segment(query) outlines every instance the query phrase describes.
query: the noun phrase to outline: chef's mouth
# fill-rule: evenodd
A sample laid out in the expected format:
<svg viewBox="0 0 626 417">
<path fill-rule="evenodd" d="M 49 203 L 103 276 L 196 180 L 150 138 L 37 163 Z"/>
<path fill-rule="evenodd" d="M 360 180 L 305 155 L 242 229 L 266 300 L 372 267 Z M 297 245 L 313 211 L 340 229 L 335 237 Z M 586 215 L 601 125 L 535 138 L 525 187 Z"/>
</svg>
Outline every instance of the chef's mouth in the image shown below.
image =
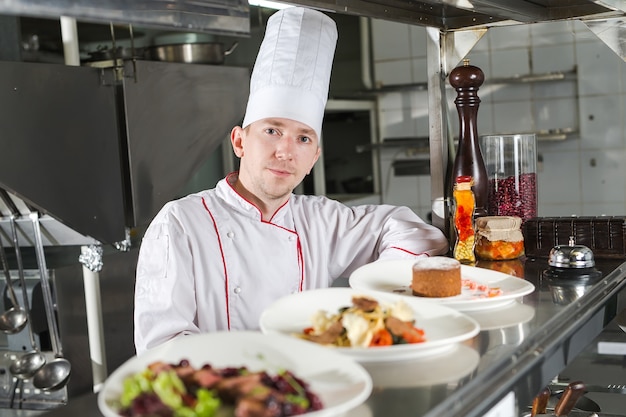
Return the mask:
<svg viewBox="0 0 626 417">
<path fill-rule="evenodd" d="M 283 176 L 293 175 L 293 173 L 291 171 L 277 168 L 269 168 L 270 171 L 276 175 Z"/>
</svg>

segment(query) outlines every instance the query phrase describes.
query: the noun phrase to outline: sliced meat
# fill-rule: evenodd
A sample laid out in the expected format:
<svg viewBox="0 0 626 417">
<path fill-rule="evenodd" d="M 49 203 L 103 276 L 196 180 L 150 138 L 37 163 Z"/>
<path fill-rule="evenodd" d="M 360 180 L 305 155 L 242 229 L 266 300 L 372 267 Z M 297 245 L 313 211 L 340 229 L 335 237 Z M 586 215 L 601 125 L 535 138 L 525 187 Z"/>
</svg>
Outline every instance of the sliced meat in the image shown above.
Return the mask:
<svg viewBox="0 0 626 417">
<path fill-rule="evenodd" d="M 343 333 L 345 331 L 341 322 L 335 322 L 323 333 L 319 335 L 315 335 L 311 334 L 305 335 L 305 338 L 310 341 L 321 344 L 333 344 Z"/>
<path fill-rule="evenodd" d="M 186 364 L 179 366 L 175 367 L 174 369 L 178 377 L 183 381 L 193 379 L 193 376 L 196 371 L 194 367 L 193 367 L 187 363 Z"/>
<path fill-rule="evenodd" d="M 389 317 L 385 319 L 385 325 L 394 337 L 400 337 L 407 343 L 420 343 L 426 341 L 425 335 L 423 330 L 415 327 L 413 322 L 409 321 L 403 321 L 394 317 Z"/>
<path fill-rule="evenodd" d="M 282 415 L 280 404 L 274 401 L 268 401 L 250 397 L 245 397 L 239 400 L 235 409 L 235 417 L 278 417 Z"/>
<path fill-rule="evenodd" d="M 356 296 L 352 298 L 353 305 L 359 309 L 363 311 L 368 312 L 374 311 L 377 306 L 379 305 L 378 301 L 375 300 L 364 296 L 358 297 L 357 298 Z"/>
<path fill-rule="evenodd" d="M 193 375 L 193 381 L 202 387 L 207 388 L 211 388 L 223 379 L 222 376 L 212 369 L 208 368 L 203 368 L 196 371 Z"/>
<path fill-rule="evenodd" d="M 156 375 L 160 373 L 161 372 L 169 370 L 174 369 L 174 366 L 168 363 L 163 362 L 159 361 L 157 361 L 148 365 L 148 368 Z"/>
<path fill-rule="evenodd" d="M 246 396 L 253 390 L 257 388 L 261 385 L 261 381 L 263 377 L 263 373 L 253 373 L 249 374 L 229 378 L 222 379 L 213 387 L 218 391 L 218 395 L 225 401 L 233 404 L 237 398 Z"/>
<path fill-rule="evenodd" d="M 392 316 L 385 319 L 385 326 L 393 335 L 398 336 L 402 336 L 406 332 L 412 331 L 414 327 L 412 322 L 406 322 Z"/>
</svg>

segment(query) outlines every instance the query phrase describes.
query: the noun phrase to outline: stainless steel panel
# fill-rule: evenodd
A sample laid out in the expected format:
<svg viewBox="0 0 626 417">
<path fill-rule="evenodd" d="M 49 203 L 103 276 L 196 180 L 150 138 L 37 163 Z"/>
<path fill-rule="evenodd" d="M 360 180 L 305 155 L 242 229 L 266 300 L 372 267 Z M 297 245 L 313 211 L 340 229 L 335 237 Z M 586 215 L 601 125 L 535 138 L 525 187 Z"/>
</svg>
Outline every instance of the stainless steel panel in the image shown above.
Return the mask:
<svg viewBox="0 0 626 417">
<path fill-rule="evenodd" d="M 585 18 L 616 16 L 623 16 L 626 6 L 623 1 L 563 0 L 534 0 L 530 1 L 520 0 L 432 0 L 414 1 L 392 0 L 342 0 L 288 0 L 289 3 L 309 6 L 325 10 L 330 10 L 342 13 L 390 20 L 424 26 L 436 27 L 445 30 L 453 30 L 485 25 L 490 26 L 497 24 L 528 23 L 586 17 Z"/>
<path fill-rule="evenodd" d="M 236 34 L 249 34 L 249 6 L 247 0 L 135 0 L 131 1 L 123 0 L 49 0 L 45 1 L 37 0 L 2 0 L 0 4 L 0 13 L 30 16 L 57 18 L 62 15 L 88 21 L 130 23 L 156 27 L 179 28 L 185 30 L 204 32 Z"/>
<path fill-rule="evenodd" d="M 102 82 L 101 71 L 96 68 L 14 62 L 0 62 L 0 125 L 4 128 L 0 140 L 1 155 L 0 164 L 0 187 L 12 192 L 28 204 L 53 217 L 73 229 L 104 242 L 122 241 L 125 237 L 125 216 L 118 125 L 116 116 L 115 89 Z"/>
<path fill-rule="evenodd" d="M 285 2 L 348 14 L 385 19 L 448 30 L 452 30 L 476 26 L 512 22 L 525 23 L 576 18 L 611 17 L 623 16 L 626 6 L 623 0 L 431 0 L 414 1 L 393 0 L 290 0 Z M 0 13 L 47 17 L 66 16 L 88 21 L 130 23 L 148 26 L 179 28 L 202 32 L 249 34 L 249 8 L 247 0 L 139 0 L 131 2 L 120 0 L 85 0 L 78 2 L 71 0 L 52 0 L 45 2 L 37 0 L 5 0 L 0 3 Z"/>
<path fill-rule="evenodd" d="M 135 354 L 133 336 L 134 280 L 138 249 L 127 252 L 117 252 L 105 253 L 103 261 L 104 265 L 99 273 L 102 302 L 103 330 L 107 366 L 110 373 Z M 56 268 L 54 286 L 56 295 L 59 325 L 64 355 L 72 364 L 72 375 L 67 387 L 70 398 L 93 391 L 93 377 L 88 336 L 87 319 L 82 265 L 77 263 Z M 65 248 L 66 252 L 75 251 L 77 257 L 80 251 L 76 248 Z"/>
<path fill-rule="evenodd" d="M 180 196 L 183 186 L 188 183 L 195 172 L 222 143 L 228 137 L 233 126 L 241 122 L 247 101 L 249 89 L 249 69 L 222 66 L 185 64 L 148 61 L 137 61 L 135 70 L 130 62 L 126 64 L 125 71 L 126 75 L 135 74 L 135 78 L 128 76 L 124 78 L 124 107 L 126 123 L 130 169 L 130 181 L 132 189 L 134 225 L 143 225 L 150 221 L 166 201 Z"/>
</svg>

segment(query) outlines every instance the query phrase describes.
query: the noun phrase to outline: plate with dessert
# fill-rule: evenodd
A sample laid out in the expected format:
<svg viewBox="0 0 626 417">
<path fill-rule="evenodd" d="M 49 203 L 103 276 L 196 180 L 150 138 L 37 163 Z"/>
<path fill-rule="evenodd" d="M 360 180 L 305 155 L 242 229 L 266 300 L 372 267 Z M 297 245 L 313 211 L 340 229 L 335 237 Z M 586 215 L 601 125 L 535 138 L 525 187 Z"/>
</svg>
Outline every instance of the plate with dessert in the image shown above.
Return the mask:
<svg viewBox="0 0 626 417">
<path fill-rule="evenodd" d="M 231 331 L 182 336 L 127 360 L 108 377 L 98 395 L 98 406 L 104 417 L 172 415 L 254 416 L 276 411 L 279 406 L 283 416 L 300 415 L 310 417 L 327 417 L 340 415 L 361 405 L 369 397 L 373 385 L 370 375 L 359 363 L 331 350 L 290 337 L 279 335 L 265 335 L 257 331 Z M 270 404 L 274 410 L 263 410 Z"/>
<path fill-rule="evenodd" d="M 448 351 L 457 343 L 474 337 L 480 330 L 478 323 L 463 313 L 446 306 L 426 303 L 417 298 L 409 298 L 395 294 L 366 290 L 358 290 L 342 287 L 309 290 L 284 297 L 271 304 L 261 315 L 259 324 L 263 333 L 288 335 L 333 349 L 362 363 L 401 360 L 427 356 Z"/>
<path fill-rule="evenodd" d="M 469 311 L 504 306 L 534 291 L 535 285 L 521 278 L 495 271 L 461 264 L 456 259 L 440 256 L 415 259 L 377 261 L 363 266 L 354 271 L 349 278 L 349 286 L 358 290 L 370 290 L 391 293 L 445 305 L 461 311 Z"/>
</svg>

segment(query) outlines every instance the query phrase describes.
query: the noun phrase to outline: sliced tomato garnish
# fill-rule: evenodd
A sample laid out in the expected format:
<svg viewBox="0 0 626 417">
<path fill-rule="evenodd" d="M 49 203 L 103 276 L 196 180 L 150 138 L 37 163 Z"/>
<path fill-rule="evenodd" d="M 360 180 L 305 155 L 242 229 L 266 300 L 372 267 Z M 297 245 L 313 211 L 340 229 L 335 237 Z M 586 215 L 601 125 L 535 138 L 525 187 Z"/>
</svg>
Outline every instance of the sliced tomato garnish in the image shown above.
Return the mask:
<svg viewBox="0 0 626 417">
<path fill-rule="evenodd" d="M 391 333 L 386 329 L 380 329 L 374 334 L 369 346 L 388 346 L 393 344 L 393 339 Z"/>
<path fill-rule="evenodd" d="M 496 297 L 502 295 L 503 291 L 499 288 L 490 288 L 488 291 L 488 297 Z"/>
</svg>

